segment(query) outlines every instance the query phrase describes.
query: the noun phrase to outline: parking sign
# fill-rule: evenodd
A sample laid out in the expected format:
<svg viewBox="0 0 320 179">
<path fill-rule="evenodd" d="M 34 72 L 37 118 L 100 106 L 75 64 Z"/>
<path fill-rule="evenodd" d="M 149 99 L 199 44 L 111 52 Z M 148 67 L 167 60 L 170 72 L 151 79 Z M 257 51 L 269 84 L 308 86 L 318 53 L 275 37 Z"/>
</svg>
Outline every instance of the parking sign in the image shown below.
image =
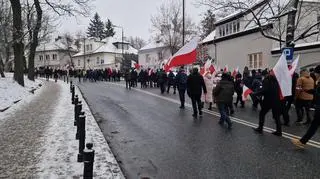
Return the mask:
<svg viewBox="0 0 320 179">
<path fill-rule="evenodd" d="M 287 48 L 283 48 L 283 52 L 284 52 L 286 56 L 286 60 L 289 62 L 292 62 L 293 58 L 293 48 L 289 47 Z"/>
</svg>

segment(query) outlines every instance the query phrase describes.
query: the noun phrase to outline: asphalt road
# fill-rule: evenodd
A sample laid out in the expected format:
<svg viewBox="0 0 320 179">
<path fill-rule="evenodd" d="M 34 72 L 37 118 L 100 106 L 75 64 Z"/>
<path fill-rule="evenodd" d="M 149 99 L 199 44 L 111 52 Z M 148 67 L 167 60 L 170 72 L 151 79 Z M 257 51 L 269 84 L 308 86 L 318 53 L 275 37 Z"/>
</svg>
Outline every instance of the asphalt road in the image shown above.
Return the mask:
<svg viewBox="0 0 320 179">
<path fill-rule="evenodd" d="M 219 116 L 214 112 L 206 111 L 201 119 L 193 120 L 190 106 L 180 111 L 176 96 L 168 95 L 161 96 L 159 89 L 135 90 L 127 90 L 123 86 L 104 82 L 91 83 L 87 82 L 78 85 L 87 101 L 104 135 L 108 141 L 127 178 L 141 178 L 145 177 L 166 179 L 207 178 L 320 178 L 320 149 L 320 145 L 316 142 L 318 134 L 306 151 L 295 150 L 289 139 L 293 136 L 303 134 L 307 127 L 295 126 L 283 129 L 287 133 L 282 137 L 271 136 L 269 128 L 263 135 L 254 134 L 251 128 L 257 121 L 257 114 L 249 109 L 237 110 L 234 120 L 233 130 L 229 130 L 217 124 Z M 271 118 L 267 123 L 267 127 L 275 127 Z"/>
</svg>

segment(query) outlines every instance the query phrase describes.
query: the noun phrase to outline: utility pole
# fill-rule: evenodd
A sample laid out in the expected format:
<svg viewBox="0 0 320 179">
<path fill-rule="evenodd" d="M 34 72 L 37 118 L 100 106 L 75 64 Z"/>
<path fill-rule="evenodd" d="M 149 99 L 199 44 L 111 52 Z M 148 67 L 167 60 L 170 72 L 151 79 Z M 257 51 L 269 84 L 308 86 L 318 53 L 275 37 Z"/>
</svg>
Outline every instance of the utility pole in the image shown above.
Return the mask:
<svg viewBox="0 0 320 179">
<path fill-rule="evenodd" d="M 83 41 L 84 41 L 83 44 L 84 48 L 83 46 L 84 53 L 83 56 L 84 60 L 84 64 L 83 68 L 86 69 L 85 67 L 86 61 L 86 57 L 85 59 L 86 55 L 86 51 L 85 46 L 86 46 L 85 42 L 86 40 L 84 36 Z"/>
<path fill-rule="evenodd" d="M 185 0 L 183 0 L 183 20 L 182 35 L 182 43 L 184 46 L 185 42 Z"/>
<path fill-rule="evenodd" d="M 294 42 L 293 44 L 294 38 L 294 32 L 296 27 L 295 26 L 295 21 L 297 9 L 296 11 L 297 7 L 298 9 L 299 0 L 295 0 L 293 1 L 292 1 L 290 6 L 292 9 L 288 15 L 287 22 L 286 43 L 286 47 L 294 47 Z"/>
</svg>

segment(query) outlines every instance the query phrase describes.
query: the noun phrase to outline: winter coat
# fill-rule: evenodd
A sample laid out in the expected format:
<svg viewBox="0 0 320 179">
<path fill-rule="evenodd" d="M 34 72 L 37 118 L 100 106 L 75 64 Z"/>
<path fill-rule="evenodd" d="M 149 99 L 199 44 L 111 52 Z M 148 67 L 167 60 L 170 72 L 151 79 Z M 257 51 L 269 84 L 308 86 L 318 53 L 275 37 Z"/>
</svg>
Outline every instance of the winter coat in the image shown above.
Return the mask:
<svg viewBox="0 0 320 179">
<path fill-rule="evenodd" d="M 173 72 L 170 72 L 168 76 L 168 84 L 170 85 L 174 85 L 175 83 L 175 76 Z"/>
<path fill-rule="evenodd" d="M 186 90 L 187 88 L 187 81 L 188 77 L 184 70 L 180 70 L 182 71 L 179 71 L 177 75 L 176 74 L 175 82 L 177 86 L 178 90 Z"/>
<path fill-rule="evenodd" d="M 276 108 L 280 108 L 281 107 L 280 94 L 280 87 L 275 77 L 271 75 L 269 75 L 263 80 L 262 84 L 262 88 L 257 92 L 254 92 L 253 95 L 258 96 L 263 96 L 262 105 L 271 106 Z"/>
<path fill-rule="evenodd" d="M 216 103 L 228 104 L 232 103 L 233 99 L 234 91 L 234 85 L 231 80 L 226 79 L 222 79 L 217 85 L 214 91 L 214 94 Z"/>
<path fill-rule="evenodd" d="M 160 71 L 158 75 L 159 75 L 158 79 L 158 83 L 161 84 L 163 84 L 167 82 L 167 76 L 165 72 L 164 71 Z"/>
<path fill-rule="evenodd" d="M 189 97 L 193 96 L 197 96 L 201 97 L 202 91 L 203 89 L 204 93 L 207 93 L 207 91 L 203 77 L 197 72 L 198 73 L 193 73 L 188 76 L 187 83 L 187 93 Z"/>
<path fill-rule="evenodd" d="M 243 81 L 241 79 L 237 79 L 235 82 L 235 89 L 236 93 L 241 94 L 242 94 L 243 90 Z"/>
<path fill-rule="evenodd" d="M 258 75 L 253 79 L 252 86 L 251 90 L 252 89 L 255 93 L 256 92 L 262 87 L 262 76 Z"/>
<path fill-rule="evenodd" d="M 307 73 L 302 76 L 303 77 L 298 78 L 296 86 L 296 99 L 305 100 L 313 100 L 313 94 L 310 94 L 306 92 L 306 91 L 314 89 L 314 80 L 310 77 L 311 76 Z"/>
<path fill-rule="evenodd" d="M 202 78 L 204 78 L 205 85 L 208 92 L 207 94 L 202 94 L 201 100 L 204 102 L 211 103 L 213 102 L 213 97 L 211 92 L 212 92 L 214 84 L 213 83 L 213 77 L 212 79 L 211 75 L 206 75 Z"/>
</svg>

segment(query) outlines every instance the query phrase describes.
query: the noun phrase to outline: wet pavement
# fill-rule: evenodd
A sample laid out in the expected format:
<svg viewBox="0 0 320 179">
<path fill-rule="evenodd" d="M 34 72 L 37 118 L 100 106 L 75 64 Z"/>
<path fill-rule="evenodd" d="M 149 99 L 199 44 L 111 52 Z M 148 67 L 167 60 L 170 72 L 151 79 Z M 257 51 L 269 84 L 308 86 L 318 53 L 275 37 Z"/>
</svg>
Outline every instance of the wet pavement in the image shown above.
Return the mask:
<svg viewBox="0 0 320 179">
<path fill-rule="evenodd" d="M 252 123 L 257 123 L 257 113 L 249 108 L 237 110 L 232 131 L 217 124 L 219 118 L 215 112 L 206 111 L 202 118 L 195 120 L 191 117 L 192 112 L 190 106 L 181 111 L 177 103 L 178 95 L 167 95 L 161 96 L 159 89 L 135 90 L 127 90 L 123 86 L 102 82 L 92 83 L 88 82 L 79 84 L 80 88 L 90 107 L 105 137 L 110 143 L 111 148 L 125 173 L 128 178 L 141 178 L 145 177 L 154 178 L 320 178 L 320 172 L 318 168 L 320 161 L 320 145 L 313 143 L 315 147 L 309 146 L 307 150 L 303 151 L 296 150 L 288 139 L 292 135 L 302 135 L 307 128 L 303 126 L 293 126 L 283 130 L 290 135 L 278 138 L 266 132 L 262 135 L 254 134 L 251 128 Z M 274 128 L 274 123 L 271 119 L 267 119 L 266 126 Z M 320 138 L 316 135 L 315 141 Z"/>
</svg>

